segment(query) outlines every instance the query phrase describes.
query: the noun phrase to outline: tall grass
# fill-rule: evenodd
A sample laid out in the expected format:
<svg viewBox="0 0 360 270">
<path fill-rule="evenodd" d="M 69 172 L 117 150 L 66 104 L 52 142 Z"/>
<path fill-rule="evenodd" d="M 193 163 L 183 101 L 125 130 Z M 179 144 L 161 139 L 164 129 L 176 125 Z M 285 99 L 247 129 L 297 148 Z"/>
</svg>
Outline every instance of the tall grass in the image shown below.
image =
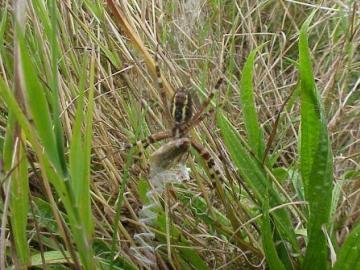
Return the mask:
<svg viewBox="0 0 360 270">
<path fill-rule="evenodd" d="M 219 76 L 225 76 L 225 82 L 210 106 L 217 110 L 191 132 L 191 137 L 210 151 L 224 180 L 218 179 L 211 183 L 206 164 L 193 149 L 186 160 L 192 176 L 189 181 L 168 187 L 160 199 L 155 222 L 147 226 L 156 236 L 154 242 L 157 269 L 358 269 L 360 254 L 358 215 L 359 197 L 358 193 L 360 140 L 359 113 L 360 58 L 356 51 L 360 44 L 359 11 L 355 1 L 344 4 L 327 0 L 318 5 L 289 1 L 272 2 L 250 1 L 210 1 L 200 4 L 195 1 L 121 1 L 37 1 L 30 1 L 25 9 L 8 1 L 0 4 L 0 89 L 1 201 L 0 269 L 141 269 L 143 264 L 130 250 L 137 245 L 133 236 L 145 230 L 139 211 L 147 202 L 146 194 L 151 188 L 145 163 L 161 143 L 150 146 L 145 153 L 145 159 L 137 162 L 137 148 L 124 151 L 126 145 L 168 127 L 169 123 L 156 82 L 154 54 L 158 52 L 167 100 L 180 85 L 190 89 L 197 110 Z"/>
</svg>

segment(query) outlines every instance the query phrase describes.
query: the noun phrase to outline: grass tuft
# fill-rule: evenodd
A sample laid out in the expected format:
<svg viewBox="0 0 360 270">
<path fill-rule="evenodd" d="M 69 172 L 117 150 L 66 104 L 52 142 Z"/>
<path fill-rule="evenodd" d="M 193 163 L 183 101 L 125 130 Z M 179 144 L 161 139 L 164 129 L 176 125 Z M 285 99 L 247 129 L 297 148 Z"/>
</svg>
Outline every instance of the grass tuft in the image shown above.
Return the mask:
<svg viewBox="0 0 360 270">
<path fill-rule="evenodd" d="M 0 229 L 0 269 L 156 269 L 358 269 L 360 256 L 359 225 L 360 110 L 359 95 L 360 58 L 357 52 L 360 44 L 359 5 L 352 1 L 342 3 L 328 0 L 315 4 L 298 1 L 153 1 L 50 1 L 27 1 L 27 7 L 3 0 L 0 5 Z M 137 148 L 127 149 L 128 144 L 165 129 L 171 122 L 164 107 L 178 87 L 189 89 L 196 112 L 221 75 L 225 82 L 215 94 L 206 118 L 191 131 L 191 138 L 206 147 L 223 179 L 210 180 L 211 171 L 200 155 L 190 150 L 185 165 L 190 168 L 190 180 L 168 186 L 160 197 L 152 224 L 144 224 L 141 208 L 151 200 L 146 196 L 152 188 L 147 164 L 151 156 L 164 142 L 149 145 L 140 161 Z M 139 241 L 133 237 L 145 232 L 156 235 L 150 242 L 153 254 L 146 253 L 144 258 L 134 255 L 134 247 L 139 248 Z M 157 52 L 166 95 L 159 91 L 156 77 L 154 56 Z M 154 266 L 143 264 L 153 259 Z"/>
</svg>

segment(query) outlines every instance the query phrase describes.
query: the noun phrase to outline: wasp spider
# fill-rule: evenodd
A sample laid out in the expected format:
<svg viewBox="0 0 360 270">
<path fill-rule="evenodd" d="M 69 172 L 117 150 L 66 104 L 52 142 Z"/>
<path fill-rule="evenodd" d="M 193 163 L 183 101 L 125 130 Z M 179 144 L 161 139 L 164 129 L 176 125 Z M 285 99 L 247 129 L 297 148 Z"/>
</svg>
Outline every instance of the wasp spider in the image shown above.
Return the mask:
<svg viewBox="0 0 360 270">
<path fill-rule="evenodd" d="M 222 183 L 222 177 L 220 171 L 215 166 L 215 162 L 206 148 L 199 143 L 193 140 L 189 136 L 189 131 L 203 120 L 207 115 L 206 110 L 214 96 L 215 92 L 219 89 L 223 81 L 223 77 L 220 77 L 212 91 L 209 94 L 197 112 L 193 113 L 192 98 L 188 90 L 183 87 L 177 89 L 171 101 L 171 105 L 168 112 L 171 114 L 172 122 L 172 128 L 152 135 L 131 145 L 128 145 L 127 148 L 138 146 L 139 152 L 139 160 L 144 155 L 143 150 L 152 144 L 169 138 L 169 142 L 165 144 L 153 153 L 152 157 L 157 165 L 165 170 L 168 167 L 190 150 L 190 147 L 194 148 L 205 161 L 207 165 L 211 179 L 211 183 L 214 184 L 216 176 Z M 158 55 L 156 52 L 155 59 L 156 74 L 159 91 L 165 107 L 166 105 L 165 96 L 166 96 L 158 62 Z"/>
</svg>

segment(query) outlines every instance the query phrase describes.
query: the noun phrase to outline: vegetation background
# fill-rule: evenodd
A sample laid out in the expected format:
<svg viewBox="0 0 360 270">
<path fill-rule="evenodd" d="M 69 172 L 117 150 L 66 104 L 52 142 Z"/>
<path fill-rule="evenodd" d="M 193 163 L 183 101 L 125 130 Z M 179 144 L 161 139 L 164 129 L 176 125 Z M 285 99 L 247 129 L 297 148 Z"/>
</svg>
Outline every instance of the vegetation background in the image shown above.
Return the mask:
<svg viewBox="0 0 360 270">
<path fill-rule="evenodd" d="M 5 0 L 0 2 L 0 91 L 1 201 L 0 269 L 151 269 L 360 269 L 360 183 L 360 57 L 359 4 L 355 1 L 324 0 L 320 2 L 287 0 L 247 1 L 223 0 L 187 1 L 122 1 L 56 0 L 11 1 Z M 216 111 L 195 128 L 191 136 L 209 150 L 224 178 L 224 182 L 211 183 L 206 163 L 192 150 L 186 162 L 191 171 L 191 180 L 166 188 L 155 221 L 146 227 L 139 217 L 139 209 L 148 202 L 145 194 L 150 190 L 146 169 L 136 159 L 137 148 L 124 152 L 124 146 L 168 127 L 155 78 L 154 54 L 158 54 L 168 100 L 176 88 L 183 86 L 190 89 L 197 109 L 221 75 L 226 79 L 211 105 Z M 132 247 L 141 246 L 133 236 L 145 230 L 154 232 L 154 265 L 134 255 Z M 150 147 L 145 154 L 147 160 L 160 143 Z"/>
</svg>

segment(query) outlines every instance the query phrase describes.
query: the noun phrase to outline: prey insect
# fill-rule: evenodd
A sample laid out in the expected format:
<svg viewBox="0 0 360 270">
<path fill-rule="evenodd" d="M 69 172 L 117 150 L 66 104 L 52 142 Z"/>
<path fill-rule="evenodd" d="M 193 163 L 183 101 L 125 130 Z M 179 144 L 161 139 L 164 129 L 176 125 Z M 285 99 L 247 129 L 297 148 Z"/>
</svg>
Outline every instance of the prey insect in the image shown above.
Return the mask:
<svg viewBox="0 0 360 270">
<path fill-rule="evenodd" d="M 190 138 L 189 134 L 190 130 L 201 122 L 207 115 L 206 110 L 209 106 L 216 92 L 220 87 L 223 81 L 222 76 L 220 78 L 208 95 L 197 112 L 193 113 L 193 104 L 191 95 L 189 91 L 183 87 L 177 89 L 172 98 L 170 107 L 167 112 L 171 115 L 172 125 L 171 129 L 167 130 L 151 135 L 146 138 L 128 146 L 129 147 L 138 146 L 139 152 L 139 160 L 144 154 L 144 150 L 152 144 L 168 139 L 170 140 L 151 155 L 150 162 L 160 169 L 162 170 L 166 170 L 185 155 L 185 153 L 188 153 L 191 147 L 204 159 L 208 168 L 212 185 L 217 177 L 219 181 L 223 179 L 219 170 L 215 168 L 215 162 L 210 153 L 203 145 Z M 155 58 L 156 75 L 157 83 L 163 104 L 165 107 L 167 106 L 165 97 L 166 97 L 164 86 L 158 61 L 158 56 L 156 53 Z"/>
</svg>

